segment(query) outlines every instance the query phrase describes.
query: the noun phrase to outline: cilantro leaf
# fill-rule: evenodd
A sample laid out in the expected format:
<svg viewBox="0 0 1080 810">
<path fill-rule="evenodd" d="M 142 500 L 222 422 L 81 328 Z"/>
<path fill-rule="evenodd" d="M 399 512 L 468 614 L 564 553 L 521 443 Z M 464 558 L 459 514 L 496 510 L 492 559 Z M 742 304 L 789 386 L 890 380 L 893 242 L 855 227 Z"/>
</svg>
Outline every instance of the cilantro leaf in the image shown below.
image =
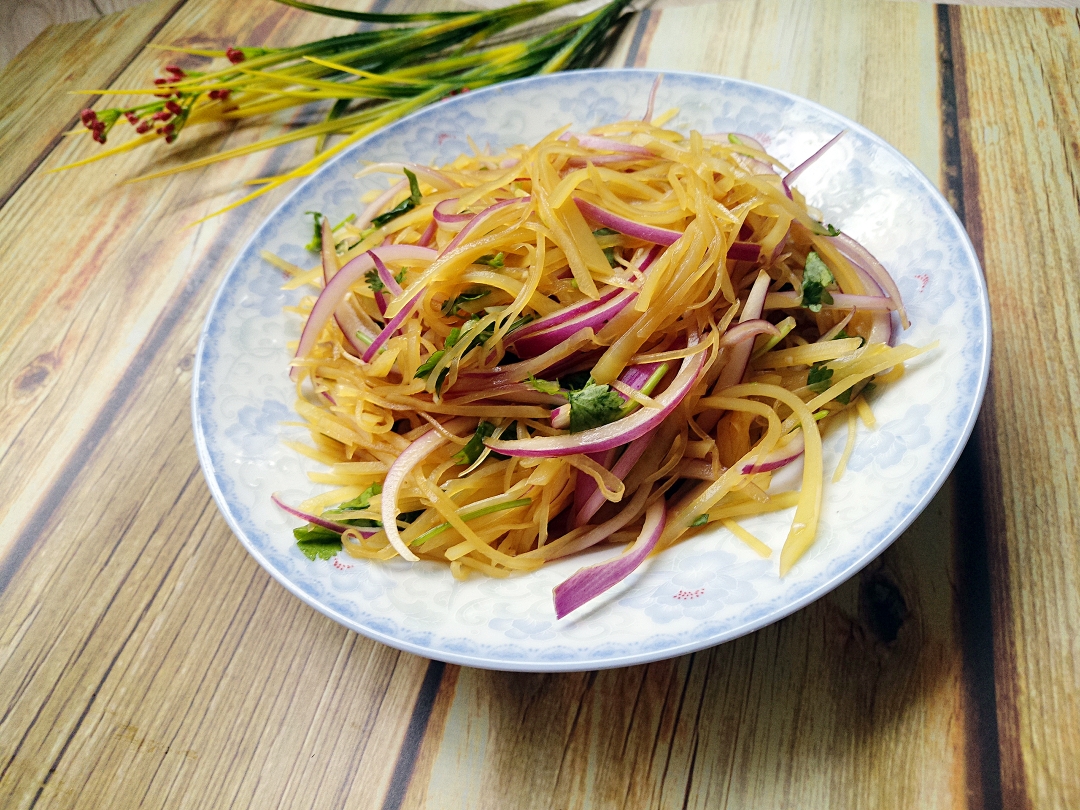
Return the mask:
<svg viewBox="0 0 1080 810">
<path fill-rule="evenodd" d="M 830 224 L 826 224 L 814 220 L 811 230 L 814 234 L 818 235 L 834 237 L 841 234 L 841 230 Z"/>
<path fill-rule="evenodd" d="M 854 337 L 858 337 L 860 340 L 859 349 L 866 345 L 866 340 L 861 336 L 857 335 L 853 336 L 848 334 L 845 329 L 841 329 L 833 338 L 833 340 L 848 339 Z"/>
<path fill-rule="evenodd" d="M 365 279 L 369 286 L 373 292 L 379 292 L 385 290 L 385 286 L 376 269 L 371 269 L 365 275 Z M 400 285 L 406 276 L 407 268 L 401 268 L 394 276 L 395 279 Z"/>
<path fill-rule="evenodd" d="M 482 256 L 474 261 L 475 264 L 481 264 L 496 268 L 500 268 L 504 267 L 504 261 L 505 255 L 502 251 L 493 255 L 490 254 Z"/>
<path fill-rule="evenodd" d="M 445 350 L 437 350 L 430 355 L 427 360 L 418 367 L 414 376 L 415 379 L 426 378 L 433 371 L 435 367 L 445 354 Z"/>
<path fill-rule="evenodd" d="M 603 249 L 603 253 L 608 262 L 610 267 L 615 267 L 614 247 Z"/>
<path fill-rule="evenodd" d="M 690 525 L 692 527 L 696 527 L 704 525 L 708 523 L 709 517 L 707 513 L 703 513 L 696 518 Z"/>
<path fill-rule="evenodd" d="M 834 370 L 823 363 L 815 363 L 808 372 L 807 385 L 809 388 L 817 393 L 822 393 L 828 389 Z"/>
<path fill-rule="evenodd" d="M 385 290 L 385 286 L 382 281 L 376 269 L 370 269 L 365 275 L 365 279 L 373 292 L 379 292 Z"/>
<path fill-rule="evenodd" d="M 845 405 L 849 404 L 852 398 L 862 395 L 865 396 L 875 390 L 876 386 L 872 381 L 873 377 L 861 385 L 857 384 L 836 397 L 836 400 Z"/>
<path fill-rule="evenodd" d="M 371 224 L 374 228 L 378 228 L 413 209 L 422 202 L 417 179 L 414 173 L 405 167 L 404 173 L 408 179 L 410 188 L 410 196 L 393 209 L 382 214 L 372 219 Z"/>
<path fill-rule="evenodd" d="M 454 461 L 462 465 L 471 465 L 478 459 L 484 449 L 484 439 L 492 435 L 495 429 L 494 424 L 482 420 L 478 425 L 474 434 L 469 441 L 458 453 L 453 456 Z"/>
<path fill-rule="evenodd" d="M 442 306 L 441 310 L 444 315 L 448 316 L 452 316 L 458 313 L 462 308 L 463 304 L 470 303 L 481 299 L 490 294 L 490 290 L 482 288 L 476 288 L 464 292 L 453 298 L 447 300 Z"/>
<path fill-rule="evenodd" d="M 343 512 L 361 510 L 367 509 L 372 498 L 382 493 L 382 487 L 381 483 L 374 483 L 367 488 L 356 498 L 341 504 L 334 509 L 325 511 L 323 514 L 338 514 Z"/>
<path fill-rule="evenodd" d="M 604 227 L 592 232 L 594 236 L 600 237 L 601 236 L 618 235 L 620 232 L 610 228 Z"/>
<path fill-rule="evenodd" d="M 624 399 L 607 385 L 598 385 L 590 381 L 586 387 L 577 391 L 568 391 L 570 407 L 570 431 L 574 433 L 597 427 L 612 422 L 620 417 L 624 403 Z"/>
<path fill-rule="evenodd" d="M 321 251 L 322 247 L 322 241 L 321 224 L 324 216 L 321 212 L 313 211 L 307 211 L 304 213 L 313 216 L 313 235 L 312 240 L 304 247 L 308 250 L 316 253 Z"/>
<path fill-rule="evenodd" d="M 826 265 L 816 253 L 812 251 L 807 256 L 804 271 L 802 285 L 802 306 L 814 312 L 820 312 L 822 305 L 833 303 L 833 298 L 825 288 L 834 282 L 834 278 Z"/>
<path fill-rule="evenodd" d="M 530 376 L 525 383 L 534 390 L 547 394 L 556 395 L 561 392 L 558 382 L 539 379 L 534 376 Z"/>
<path fill-rule="evenodd" d="M 328 560 L 333 558 L 342 548 L 342 543 L 340 535 L 328 529 L 310 523 L 293 530 L 299 550 L 311 561 L 318 559 Z"/>
</svg>

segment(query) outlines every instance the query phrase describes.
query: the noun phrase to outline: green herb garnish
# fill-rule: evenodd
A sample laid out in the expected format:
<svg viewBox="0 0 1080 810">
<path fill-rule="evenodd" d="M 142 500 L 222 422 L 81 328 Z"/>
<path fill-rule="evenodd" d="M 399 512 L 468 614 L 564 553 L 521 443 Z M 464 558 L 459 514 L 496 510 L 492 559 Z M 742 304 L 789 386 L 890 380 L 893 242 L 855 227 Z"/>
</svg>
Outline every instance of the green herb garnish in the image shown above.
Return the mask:
<svg viewBox="0 0 1080 810">
<path fill-rule="evenodd" d="M 404 200 L 396 207 L 372 219 L 371 224 L 374 228 L 379 228 L 416 207 L 421 201 L 421 196 L 416 175 L 405 167 L 404 173 L 408 179 L 410 190 L 410 196 Z"/>
<path fill-rule="evenodd" d="M 475 260 L 474 264 L 480 264 L 496 268 L 500 268 L 504 267 L 504 261 L 505 255 L 502 251 L 493 255 L 485 255 Z"/>
<path fill-rule="evenodd" d="M 607 385 L 598 385 L 590 381 L 584 388 L 576 391 L 570 390 L 567 394 L 570 405 L 570 431 L 574 433 L 601 426 L 616 420 L 621 416 L 625 400 Z"/>
<path fill-rule="evenodd" d="M 305 245 L 306 249 L 313 252 L 320 252 L 322 248 L 322 239 L 321 224 L 324 217 L 322 213 L 315 211 L 305 211 L 305 214 L 313 216 L 313 236 L 311 241 Z"/>
<path fill-rule="evenodd" d="M 552 395 L 557 395 L 561 393 L 561 389 L 558 382 L 539 379 L 534 376 L 530 376 L 526 381 L 526 385 L 539 392 Z"/>
<path fill-rule="evenodd" d="M 811 232 L 817 235 L 834 237 L 840 235 L 841 231 L 831 224 L 825 224 L 814 220 Z"/>
<path fill-rule="evenodd" d="M 310 560 L 322 559 L 327 560 L 332 559 L 342 548 L 341 536 L 334 531 L 310 523 L 293 530 L 299 550 Z"/>
<path fill-rule="evenodd" d="M 696 518 L 694 520 L 690 525 L 692 527 L 698 527 L 707 524 L 709 519 L 709 515 L 707 513 L 703 513 Z"/>
<path fill-rule="evenodd" d="M 828 389 L 834 370 L 823 363 L 815 363 L 808 372 L 807 385 L 810 389 L 817 393 L 822 393 Z"/>
<path fill-rule="evenodd" d="M 441 308 L 442 313 L 447 316 L 452 316 L 457 314 L 461 311 L 464 304 L 471 303 L 482 299 L 490 294 L 490 290 L 482 288 L 476 288 L 464 292 L 444 302 Z M 464 310 L 469 315 L 473 314 L 467 310 Z"/>
<path fill-rule="evenodd" d="M 530 505 L 532 501 L 528 497 L 478 508 L 470 512 L 461 514 L 461 520 L 467 521 L 493 513 Z M 451 523 L 445 522 L 419 535 L 410 545 L 420 545 L 447 530 L 451 527 Z"/>
<path fill-rule="evenodd" d="M 807 257 L 805 265 L 802 283 L 802 306 L 814 312 L 820 312 L 823 304 L 833 304 L 833 298 L 826 288 L 835 282 L 833 276 L 826 265 L 815 252 L 811 251 Z"/>
<path fill-rule="evenodd" d="M 467 466 L 473 464 L 479 457 L 485 448 L 484 439 L 492 435 L 495 429 L 494 425 L 486 421 L 481 421 L 469 441 L 453 458 L 456 463 Z"/>
</svg>

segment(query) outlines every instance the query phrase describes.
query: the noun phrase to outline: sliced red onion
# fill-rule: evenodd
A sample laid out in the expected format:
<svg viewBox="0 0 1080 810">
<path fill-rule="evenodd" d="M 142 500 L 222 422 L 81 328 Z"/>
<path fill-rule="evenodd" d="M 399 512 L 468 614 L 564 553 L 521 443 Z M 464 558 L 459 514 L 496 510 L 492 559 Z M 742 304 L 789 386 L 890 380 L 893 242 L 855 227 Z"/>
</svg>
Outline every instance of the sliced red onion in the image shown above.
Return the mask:
<svg viewBox="0 0 1080 810">
<path fill-rule="evenodd" d="M 719 348 L 725 349 L 730 348 L 761 334 L 767 334 L 774 337 L 781 335 L 778 328 L 771 323 L 763 319 L 758 318 L 743 321 L 727 330 L 719 341 Z"/>
<path fill-rule="evenodd" d="M 581 358 L 581 351 L 574 357 L 574 353 L 582 345 L 591 341 L 591 332 L 580 330 L 565 341 L 555 346 L 548 352 L 527 360 L 479 372 L 470 372 L 461 375 L 455 387 L 462 392 L 501 386 L 525 381 L 528 377 L 543 373 L 555 378 L 563 373 L 569 373 L 569 366 L 585 361 Z"/>
<path fill-rule="evenodd" d="M 565 404 L 553 409 L 550 416 L 550 420 L 552 427 L 559 429 L 568 429 L 570 422 L 570 404 Z"/>
<path fill-rule="evenodd" d="M 775 448 L 768 454 L 754 463 L 745 464 L 742 469 L 742 474 L 750 474 L 770 472 L 785 466 L 800 457 L 804 451 L 805 443 L 804 433 L 800 429 L 795 436 L 782 446 Z"/>
<path fill-rule="evenodd" d="M 656 96 L 664 74 L 658 74 L 655 79 L 649 94 L 647 106 L 644 116 L 642 120 L 646 123 L 651 123 Z"/>
<path fill-rule="evenodd" d="M 885 295 L 894 301 L 896 305 L 896 310 L 900 318 L 902 328 L 907 329 L 910 325 L 900 292 L 890 273 L 881 264 L 867 249 L 854 239 L 843 233 L 833 237 L 827 237 L 849 260 L 858 265 L 870 275 Z"/>
<path fill-rule="evenodd" d="M 397 314 L 389 321 L 380 333 L 366 349 L 362 357 L 364 362 L 370 362 L 381 348 L 413 312 L 423 296 L 425 290 L 421 290 L 401 308 Z"/>
<path fill-rule="evenodd" d="M 406 179 L 399 182 L 380 195 L 361 213 L 360 217 L 356 220 L 355 225 L 358 229 L 363 230 L 369 227 L 373 219 L 380 214 L 390 201 L 398 194 L 408 187 L 408 180 Z"/>
<path fill-rule="evenodd" d="M 411 443 L 398 457 L 390 467 L 383 483 L 381 503 L 383 528 L 390 543 L 403 559 L 414 562 L 419 559 L 402 540 L 397 526 L 398 510 L 397 502 L 401 487 L 409 473 L 430 453 L 447 441 L 444 433 L 433 428 Z M 473 424 L 473 420 L 459 417 L 444 424 L 443 429 L 451 434 L 465 426 Z"/>
<path fill-rule="evenodd" d="M 654 153 L 644 147 L 630 144 L 612 139 L 597 136 L 567 132 L 560 136 L 559 141 L 568 141 L 575 138 L 581 146 L 590 149 L 602 150 L 637 156 L 652 157 Z"/>
<path fill-rule="evenodd" d="M 890 311 L 876 311 L 871 313 L 872 322 L 870 335 L 867 339 L 869 343 L 881 343 L 892 346 L 893 326 Z M 848 256 L 856 273 L 870 292 L 872 297 L 879 297 L 886 300 L 886 293 L 860 262 Z"/>
<path fill-rule="evenodd" d="M 601 306 L 594 307 L 583 314 L 564 323 L 541 332 L 536 332 L 525 337 L 514 336 L 513 346 L 515 354 L 524 359 L 535 357 L 549 350 L 584 329 L 591 328 L 597 332 L 624 309 L 626 305 L 635 299 L 638 293 L 632 290 L 622 290 L 620 293 Z"/>
<path fill-rule="evenodd" d="M 350 529 L 367 537 L 377 533 L 378 529 L 355 527 L 329 520 L 313 514 L 302 511 L 283 502 L 276 493 L 271 495 L 272 502 L 289 514 L 313 524 L 334 532 L 340 534 Z"/>
<path fill-rule="evenodd" d="M 507 206 L 531 202 L 531 196 L 516 198 L 511 198 L 494 204 L 473 217 L 458 233 L 442 252 L 441 256 L 447 255 L 457 248 L 465 238 L 469 234 L 481 223 L 487 219 L 495 212 Z"/>
<path fill-rule="evenodd" d="M 324 287 L 310 313 L 302 331 L 295 358 L 302 358 L 307 356 L 317 341 L 328 320 L 333 316 L 354 283 L 363 277 L 365 273 L 375 266 L 370 253 L 376 253 L 385 261 L 409 259 L 431 261 L 437 256 L 434 250 L 417 246 L 394 245 L 386 247 L 380 247 L 356 257 L 345 264 Z M 296 378 L 298 370 L 295 366 L 290 370 L 290 376 Z M 349 332 L 344 333 L 351 338 Z"/>
<path fill-rule="evenodd" d="M 588 500 L 595 494 L 603 498 L 595 479 L 578 468 L 576 472 L 576 480 L 573 509 L 571 513 L 571 526 L 580 525 L 574 522 L 577 514 Z M 615 459 L 617 449 L 613 448 L 605 452 L 586 454 L 586 457 L 609 471 Z"/>
<path fill-rule="evenodd" d="M 831 139 L 812 155 L 785 175 L 783 182 L 785 189 L 789 191 L 800 175 L 830 149 L 842 136 L 846 134 L 847 130 L 841 130 L 838 134 Z"/>
<path fill-rule="evenodd" d="M 757 261 L 760 257 L 761 250 L 759 245 L 753 243 L 736 241 L 732 244 L 728 251 L 727 258 L 738 261 L 749 261 L 753 262 Z"/>
<path fill-rule="evenodd" d="M 773 250 L 769 262 L 770 264 L 775 262 L 781 254 L 789 241 L 791 232 L 791 227 L 790 224 L 783 237 L 779 241 Z"/>
<path fill-rule="evenodd" d="M 714 133 L 702 136 L 709 140 L 720 141 L 731 145 L 730 135 L 734 135 L 743 144 L 762 152 L 766 152 L 764 145 L 756 139 L 748 135 L 741 133 L 734 133 L 723 132 L 719 133 Z"/>
<path fill-rule="evenodd" d="M 625 292 L 624 288 L 613 288 L 606 292 L 597 300 L 586 299 L 528 324 L 515 332 L 507 340 L 507 345 L 512 345 L 517 341 L 532 334 L 552 328 L 592 311 L 604 305 L 621 293 Z M 637 268 L 638 272 L 643 272 L 649 268 L 661 251 L 661 246 L 654 245 Z"/>
<path fill-rule="evenodd" d="M 600 564 L 584 568 L 554 588 L 553 593 L 556 616 L 560 619 L 613 587 L 635 571 L 654 549 L 666 525 L 666 505 L 662 496 L 647 508 L 641 533 L 629 550 L 618 557 Z"/>
<path fill-rule="evenodd" d="M 445 191 L 461 187 L 458 183 L 444 173 L 425 165 L 408 162 L 382 162 L 369 165 L 356 174 L 357 179 L 377 172 L 396 174 L 401 174 L 406 167 L 418 178 L 439 191 Z"/>
<path fill-rule="evenodd" d="M 641 224 L 615 214 L 577 197 L 572 198 L 583 215 L 604 226 L 611 228 L 631 237 L 666 246 L 671 245 L 681 237 L 681 232 Z"/>
<path fill-rule="evenodd" d="M 370 340 L 374 339 L 374 333 L 365 327 L 347 301 L 343 299 L 334 311 L 334 317 L 355 357 L 363 354 L 366 344 L 357 337 L 358 332 L 362 333 Z M 321 252 L 322 266 L 325 288 L 337 272 L 337 258 L 332 231 L 327 218 L 323 217 L 321 224 Z"/>
<path fill-rule="evenodd" d="M 658 430 L 654 428 L 628 445 L 623 454 L 611 469 L 612 474 L 621 481 L 625 478 L 644 453 Z M 593 489 L 575 514 L 573 520 L 573 526 L 577 527 L 586 524 L 596 513 L 606 500 L 593 480 Z"/>
<path fill-rule="evenodd" d="M 333 316 L 352 350 L 354 356 L 361 357 L 367 346 L 374 339 L 378 332 L 378 328 L 365 313 L 363 317 L 367 319 L 368 323 L 363 320 L 346 297 L 336 309 Z M 363 335 L 367 340 L 362 340 L 357 337 L 358 333 Z"/>
<path fill-rule="evenodd" d="M 752 334 L 747 330 L 741 341 L 730 348 L 730 358 L 721 371 L 713 390 L 719 391 L 739 383 L 744 376 L 751 354 L 756 333 Z M 740 317 L 740 325 L 760 319 L 764 302 L 771 279 L 763 270 L 758 276 L 748 296 Z"/>
<path fill-rule="evenodd" d="M 438 223 L 433 219 L 428 225 L 418 241 L 418 246 L 425 247 L 429 246 L 433 240 L 438 228 Z"/>
<path fill-rule="evenodd" d="M 368 251 L 372 257 L 373 263 L 383 284 L 395 297 L 401 295 L 403 291 L 401 287 L 393 275 L 376 252 Z"/>
<path fill-rule="evenodd" d="M 655 398 L 658 408 L 643 408 L 611 423 L 575 434 L 550 437 L 535 437 L 513 441 L 486 439 L 485 444 L 500 453 L 523 457 L 554 457 L 584 453 L 600 452 L 629 443 L 658 426 L 672 412 L 695 385 L 705 362 L 705 350 L 684 359 L 679 372 L 666 390 Z M 701 338 L 695 331 L 689 335 L 688 345 L 697 345 Z"/>
<path fill-rule="evenodd" d="M 387 299 L 381 291 L 374 291 L 373 296 L 377 307 L 381 315 L 385 316 L 387 305 Z"/>
<path fill-rule="evenodd" d="M 467 222 L 476 215 L 472 213 L 452 214 L 446 209 L 453 207 L 459 201 L 456 197 L 439 202 L 433 209 L 433 219 L 440 224 L 448 225 Z"/>
<path fill-rule="evenodd" d="M 522 327 L 507 338 L 508 345 L 512 345 L 518 340 L 538 332 L 552 328 L 603 305 L 616 297 L 620 293 L 625 291 L 621 288 L 614 288 L 604 293 L 598 300 L 585 299 L 577 304 L 564 308 L 550 315 L 532 322 Z"/>
</svg>

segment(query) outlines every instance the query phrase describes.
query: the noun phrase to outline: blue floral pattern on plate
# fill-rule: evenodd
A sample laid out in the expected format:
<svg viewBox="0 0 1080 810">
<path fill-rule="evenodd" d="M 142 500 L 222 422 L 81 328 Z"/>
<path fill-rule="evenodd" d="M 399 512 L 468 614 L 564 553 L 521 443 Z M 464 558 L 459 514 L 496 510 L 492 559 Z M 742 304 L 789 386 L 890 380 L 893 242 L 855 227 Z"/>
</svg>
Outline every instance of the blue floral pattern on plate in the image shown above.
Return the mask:
<svg viewBox="0 0 1080 810">
<path fill-rule="evenodd" d="M 307 560 L 295 547 L 290 529 L 298 523 L 269 503 L 273 492 L 295 503 L 321 490 L 305 474 L 318 466 L 284 446 L 283 439 L 304 439 L 304 431 L 287 425 L 294 393 L 286 371 L 300 322 L 281 308 L 300 296 L 280 290 L 281 274 L 258 256 L 263 249 L 305 266 L 317 263 L 302 247 L 310 238 L 309 210 L 322 210 L 335 222 L 360 208 L 362 194 L 392 182 L 384 177 L 353 178 L 365 162 L 406 159 L 442 164 L 468 148 L 468 139 L 493 150 L 537 140 L 558 126 L 584 128 L 622 117 L 641 117 L 656 72 L 641 70 L 571 72 L 498 86 L 441 102 L 371 136 L 337 157 L 288 197 L 247 242 L 218 292 L 200 338 L 193 383 L 193 423 L 200 460 L 216 503 L 247 550 L 287 589 L 329 617 L 369 637 L 417 654 L 468 665 L 504 669 L 560 671 L 636 664 L 710 647 L 777 620 L 827 592 L 874 558 L 911 523 L 943 483 L 971 432 L 985 386 L 990 358 L 988 306 L 981 270 L 961 224 L 934 186 L 909 161 L 868 130 L 810 101 L 747 82 L 706 75 L 666 73 L 656 109 L 680 108 L 672 127 L 710 132 L 735 131 L 758 136 L 778 158 L 793 166 L 842 128 L 850 133 L 799 181 L 799 189 L 833 222 L 861 241 L 893 272 L 909 306 L 913 326 L 901 339 L 922 346 L 938 340 L 938 348 L 909 364 L 908 374 L 876 395 L 877 432 L 863 430 L 842 485 L 827 487 L 818 542 L 790 574 L 779 579 L 777 559 L 791 513 L 749 519 L 745 525 L 775 550 L 771 560 L 762 560 L 723 529 L 703 532 L 657 555 L 611 593 L 560 622 L 554 619 L 550 589 L 577 569 L 617 552 L 597 551 L 518 578 L 457 582 L 438 564 L 372 563 L 340 556 L 332 562 Z M 825 440 L 826 469 L 838 461 L 845 438 L 836 432 Z"/>
</svg>

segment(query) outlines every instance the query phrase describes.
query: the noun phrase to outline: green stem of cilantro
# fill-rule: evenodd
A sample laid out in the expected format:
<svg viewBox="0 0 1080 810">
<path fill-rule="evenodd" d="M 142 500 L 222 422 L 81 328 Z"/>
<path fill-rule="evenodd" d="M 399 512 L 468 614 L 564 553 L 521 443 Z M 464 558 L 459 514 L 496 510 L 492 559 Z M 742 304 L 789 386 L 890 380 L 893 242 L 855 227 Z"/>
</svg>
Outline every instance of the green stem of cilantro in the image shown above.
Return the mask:
<svg viewBox="0 0 1080 810">
<path fill-rule="evenodd" d="M 776 325 L 780 333 L 779 335 L 770 337 L 760 348 L 753 352 L 751 359 L 753 360 L 758 358 L 770 351 L 794 329 L 796 322 L 794 318 L 790 316 Z"/>
<path fill-rule="evenodd" d="M 529 497 L 490 505 L 461 515 L 461 519 L 466 522 L 486 515 L 523 506 L 530 505 L 532 501 Z M 412 541 L 411 545 L 418 546 L 451 528 L 451 524 L 447 521 L 421 534 Z"/>
<path fill-rule="evenodd" d="M 663 363 L 648 379 L 643 386 L 639 389 L 642 394 L 649 396 L 666 374 L 669 369 L 668 363 Z M 624 417 L 637 410 L 642 405 L 631 399 L 627 403 L 621 411 L 620 418 Z"/>
</svg>

